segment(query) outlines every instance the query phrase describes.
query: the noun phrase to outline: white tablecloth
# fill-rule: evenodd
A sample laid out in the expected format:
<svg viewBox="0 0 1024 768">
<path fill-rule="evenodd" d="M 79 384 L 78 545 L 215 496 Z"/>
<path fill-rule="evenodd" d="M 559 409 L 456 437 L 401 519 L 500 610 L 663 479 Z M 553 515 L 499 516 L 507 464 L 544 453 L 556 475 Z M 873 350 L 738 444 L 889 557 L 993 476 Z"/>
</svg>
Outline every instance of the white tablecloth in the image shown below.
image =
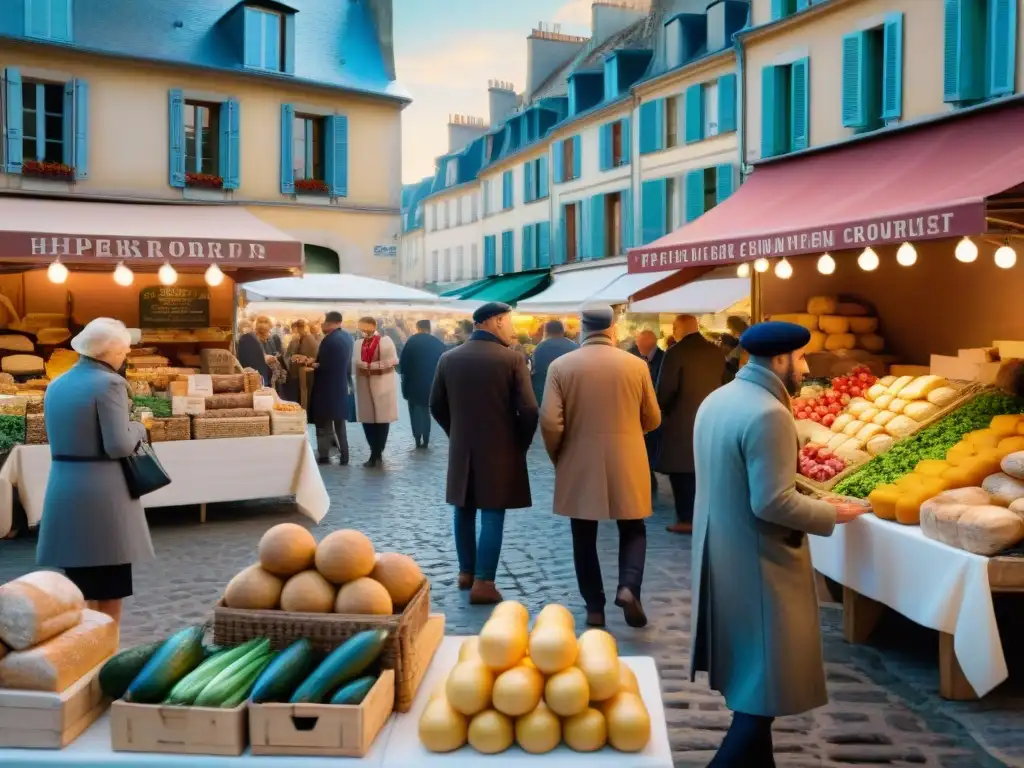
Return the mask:
<svg viewBox="0 0 1024 768">
<path fill-rule="evenodd" d="M 143 498 L 143 505 L 148 508 L 294 496 L 302 513 L 318 523 L 326 514 L 331 503 L 306 435 L 281 435 L 277 436 L 164 442 L 154 444 L 155 452 L 172 480 L 171 484 Z M 25 445 L 14 448 L 0 472 L 0 539 L 9 532 L 12 524 L 13 492 L 18 493 L 31 526 L 37 525 L 41 519 L 46 485 L 50 468 L 50 447 L 46 445 Z"/>
<path fill-rule="evenodd" d="M 995 618 L 988 576 L 989 559 L 954 548 L 925 537 L 918 526 L 906 526 L 882 520 L 870 514 L 835 529 L 831 538 L 809 536 L 814 568 L 829 578 L 895 610 L 919 625 L 953 635 L 956 656 L 967 680 L 979 696 L 984 696 L 1007 678 L 1008 672 Z"/>
</svg>

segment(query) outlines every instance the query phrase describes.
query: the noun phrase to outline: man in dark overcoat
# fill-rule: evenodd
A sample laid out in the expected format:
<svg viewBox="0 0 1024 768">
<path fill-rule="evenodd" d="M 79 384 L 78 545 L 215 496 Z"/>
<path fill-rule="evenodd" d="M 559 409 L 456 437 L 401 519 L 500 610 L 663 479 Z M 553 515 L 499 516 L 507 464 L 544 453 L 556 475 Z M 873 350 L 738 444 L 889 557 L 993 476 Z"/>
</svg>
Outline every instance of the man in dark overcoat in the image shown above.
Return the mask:
<svg viewBox="0 0 1024 768">
<path fill-rule="evenodd" d="M 431 418 L 429 410 L 430 391 L 439 359 L 446 349 L 445 344 L 431 333 L 431 325 L 429 320 L 423 319 L 416 322 L 417 332 L 410 337 L 404 346 L 399 358 L 399 371 L 401 375 L 401 393 L 408 404 L 412 431 L 417 449 L 427 447 L 429 443 L 431 424 Z"/>
<path fill-rule="evenodd" d="M 629 349 L 631 353 L 642 358 L 647 364 L 652 382 L 656 387 L 666 353 L 658 347 L 656 334 L 651 329 L 645 329 L 638 332 L 633 343 Z M 656 493 L 658 485 L 654 469 L 657 458 L 661 435 L 661 427 L 645 434 L 645 445 L 651 470 L 651 482 L 652 494 Z"/>
<path fill-rule="evenodd" d="M 674 319 L 673 336 L 678 341 L 666 352 L 657 383 L 657 394 L 662 413 L 661 437 L 655 469 L 669 477 L 673 492 L 677 522 L 667 528 L 673 533 L 688 534 L 692 532 L 693 509 L 695 490 L 693 431 L 696 414 L 704 399 L 724 382 L 725 360 L 719 348 L 700 334 L 697 319 L 690 315 L 679 315 Z"/>
<path fill-rule="evenodd" d="M 564 324 L 558 320 L 551 320 L 544 324 L 544 338 L 535 348 L 532 358 L 532 371 L 531 376 L 535 398 L 541 403 L 548 371 L 551 364 L 561 356 L 579 348 L 576 343 L 566 338 Z"/>
<path fill-rule="evenodd" d="M 348 417 L 353 340 L 342 328 L 342 314 L 333 310 L 326 314 L 322 329 L 325 335 L 318 349 L 310 401 L 309 417 L 316 427 L 318 461 L 322 464 L 329 463 L 331 445 L 338 445 L 340 465 L 347 465 L 349 461 L 349 448 L 346 427 Z"/>
<path fill-rule="evenodd" d="M 494 583 L 502 541 L 505 510 L 532 506 L 526 454 L 538 426 L 538 407 L 524 356 L 508 347 L 515 338 L 510 306 L 493 301 L 478 308 L 473 315 L 475 330 L 466 343 L 445 353 L 439 360 L 430 399 L 430 413 L 450 438 L 446 501 L 454 506 L 454 533 L 459 565 L 458 582 L 460 589 L 470 589 L 471 604 L 494 604 L 503 600 Z M 479 541 L 475 538 L 477 510 L 481 518 Z"/>
</svg>

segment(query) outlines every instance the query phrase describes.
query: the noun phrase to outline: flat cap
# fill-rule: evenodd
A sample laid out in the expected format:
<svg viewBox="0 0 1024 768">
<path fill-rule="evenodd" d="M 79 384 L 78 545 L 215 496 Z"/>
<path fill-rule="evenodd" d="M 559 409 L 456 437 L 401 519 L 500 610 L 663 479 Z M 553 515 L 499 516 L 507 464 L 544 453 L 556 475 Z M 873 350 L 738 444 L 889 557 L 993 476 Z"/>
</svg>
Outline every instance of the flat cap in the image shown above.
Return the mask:
<svg viewBox="0 0 1024 768">
<path fill-rule="evenodd" d="M 788 322 L 769 321 L 754 325 L 742 334 L 739 340 L 740 346 L 752 356 L 767 357 L 789 354 L 805 347 L 811 340 L 811 333 L 804 327 Z"/>
<path fill-rule="evenodd" d="M 606 330 L 610 328 L 614 322 L 614 311 L 610 306 L 604 305 L 598 305 L 582 309 L 581 314 L 581 328 L 583 332 L 598 332 Z"/>
<path fill-rule="evenodd" d="M 511 307 L 505 303 L 499 302 L 488 302 L 475 310 L 472 316 L 474 324 L 481 324 L 493 317 L 511 312 Z"/>
</svg>

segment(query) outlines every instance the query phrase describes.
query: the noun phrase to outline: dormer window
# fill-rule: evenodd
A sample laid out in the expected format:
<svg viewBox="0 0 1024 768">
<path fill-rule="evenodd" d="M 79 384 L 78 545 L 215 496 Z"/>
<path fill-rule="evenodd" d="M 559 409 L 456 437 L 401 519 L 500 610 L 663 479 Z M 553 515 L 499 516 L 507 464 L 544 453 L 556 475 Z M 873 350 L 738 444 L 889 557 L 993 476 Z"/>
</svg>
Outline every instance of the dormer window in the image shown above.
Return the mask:
<svg viewBox="0 0 1024 768">
<path fill-rule="evenodd" d="M 290 74 L 294 72 L 295 46 L 294 10 L 281 4 L 269 2 L 260 4 L 246 4 L 241 9 L 243 20 L 243 62 L 245 67 L 249 68 Z"/>
<path fill-rule="evenodd" d="M 61 42 L 71 42 L 72 0 L 23 0 L 24 5 L 25 37 Z M 7 0 L 13 4 L 14 0 Z"/>
</svg>

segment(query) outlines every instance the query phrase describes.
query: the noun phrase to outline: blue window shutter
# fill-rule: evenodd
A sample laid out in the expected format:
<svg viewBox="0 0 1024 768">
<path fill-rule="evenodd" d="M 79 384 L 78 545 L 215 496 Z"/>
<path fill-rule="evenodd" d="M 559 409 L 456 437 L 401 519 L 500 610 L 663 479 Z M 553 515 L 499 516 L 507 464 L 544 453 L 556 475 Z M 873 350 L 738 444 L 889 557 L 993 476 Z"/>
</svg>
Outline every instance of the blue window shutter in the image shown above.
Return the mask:
<svg viewBox="0 0 1024 768">
<path fill-rule="evenodd" d="M 868 75 L 868 60 L 866 48 L 867 31 L 860 31 L 844 36 L 842 40 L 842 126 L 862 129 L 867 125 L 866 82 Z"/>
<path fill-rule="evenodd" d="M 75 151 L 74 134 L 75 128 L 74 117 L 74 81 L 69 81 L 64 85 L 63 114 L 67 119 L 63 119 L 62 134 L 62 162 L 71 167 L 75 167 Z"/>
<path fill-rule="evenodd" d="M 621 120 L 621 136 L 622 146 L 621 151 L 622 163 L 626 165 L 630 164 L 632 151 L 631 128 L 631 119 L 627 117 Z"/>
<path fill-rule="evenodd" d="M 26 37 L 40 38 L 44 39 L 49 37 L 49 17 L 48 8 L 49 0 L 24 0 L 24 28 Z"/>
<path fill-rule="evenodd" d="M 553 145 L 553 163 L 554 183 L 564 183 L 564 164 L 563 141 L 556 141 Z"/>
<path fill-rule="evenodd" d="M 585 258 L 584 241 L 586 228 L 585 214 L 582 201 L 578 201 L 573 204 L 575 212 L 575 219 L 577 223 L 576 230 L 576 252 L 578 261 Z"/>
<path fill-rule="evenodd" d="M 654 148 L 656 152 L 664 149 L 666 145 L 666 121 L 665 117 L 666 99 L 659 99 L 654 102 L 655 128 L 655 143 Z"/>
<path fill-rule="evenodd" d="M 719 112 L 718 119 L 720 133 L 736 131 L 738 127 L 737 120 L 737 76 L 733 73 L 721 76 L 718 80 L 718 108 Z"/>
<path fill-rule="evenodd" d="M 643 182 L 641 186 L 641 234 L 642 244 L 647 244 L 665 235 L 667 231 L 667 179 L 657 179 Z"/>
<path fill-rule="evenodd" d="M 762 69 L 762 121 L 761 154 L 763 159 L 786 153 L 789 149 L 788 120 L 789 116 L 785 108 L 787 97 L 786 89 L 787 83 L 787 72 L 785 66 L 767 66 Z"/>
<path fill-rule="evenodd" d="M 982 98 L 984 94 L 984 67 L 983 54 L 985 31 L 980 0 L 945 0 L 943 89 L 945 102 L 963 102 Z"/>
<path fill-rule="evenodd" d="M 590 198 L 590 211 L 589 220 L 590 242 L 589 256 L 595 259 L 603 258 L 606 254 L 605 221 L 605 195 L 599 194 Z"/>
<path fill-rule="evenodd" d="M 716 204 L 719 204 L 731 196 L 734 191 L 736 178 L 735 165 L 726 163 L 716 166 Z"/>
<path fill-rule="evenodd" d="M 599 126 L 599 147 L 600 171 L 606 171 L 612 168 L 612 123 L 607 123 Z"/>
<path fill-rule="evenodd" d="M 1017 0 L 988 0 L 988 78 L 987 96 L 1012 95 L 1015 90 L 1017 24 Z M 888 35 L 888 21 L 885 31 Z"/>
<path fill-rule="evenodd" d="M 537 187 L 538 191 L 537 199 L 543 199 L 547 198 L 549 194 L 548 185 L 548 179 L 547 156 L 543 155 L 538 159 L 537 164 L 536 173 L 538 177 L 538 183 Z"/>
<path fill-rule="evenodd" d="M 71 42 L 72 18 L 72 0 L 50 0 L 50 38 L 56 41 Z"/>
<path fill-rule="evenodd" d="M 174 89 L 169 92 L 169 183 L 171 187 L 185 187 L 185 158 L 184 135 L 184 99 L 183 92 L 179 89 Z"/>
<path fill-rule="evenodd" d="M 348 192 L 348 119 L 344 114 L 325 117 L 326 148 L 325 171 L 329 187 L 329 193 L 336 197 L 346 197 Z"/>
<path fill-rule="evenodd" d="M 89 179 L 88 137 L 89 117 L 89 108 L 88 85 L 86 81 L 80 79 L 73 81 L 74 105 L 74 127 L 73 131 L 75 179 Z M 65 119 L 65 124 L 69 123 L 69 120 Z"/>
<path fill-rule="evenodd" d="M 494 235 L 489 235 L 484 237 L 484 276 L 492 276 L 496 274 L 496 239 Z"/>
<path fill-rule="evenodd" d="M 523 198 L 525 204 L 534 201 L 533 193 L 534 188 L 534 164 L 532 160 L 523 164 L 523 177 L 524 181 L 523 192 Z"/>
<path fill-rule="evenodd" d="M 887 121 L 900 119 L 902 115 L 903 90 L 903 13 L 895 13 L 886 17 L 883 29 L 883 51 L 882 118 Z"/>
<path fill-rule="evenodd" d="M 790 94 L 791 116 L 790 115 L 791 140 L 790 144 L 792 151 L 805 150 L 809 145 L 809 124 L 810 120 L 809 103 L 810 94 L 809 59 L 803 58 L 792 63 L 790 74 L 791 87 Z"/>
<path fill-rule="evenodd" d="M 696 84 L 688 87 L 685 92 L 685 142 L 689 144 L 703 139 L 704 112 L 703 95 L 703 84 Z"/>
<path fill-rule="evenodd" d="M 230 99 L 220 104 L 219 140 L 220 174 L 223 180 L 223 188 L 233 190 L 239 188 L 240 178 L 240 106 L 237 100 Z"/>
<path fill-rule="evenodd" d="M 280 169 L 281 181 L 280 189 L 282 194 L 291 194 L 295 193 L 294 178 L 293 149 L 293 125 L 295 114 L 294 106 L 290 104 L 283 104 L 281 110 L 281 120 L 280 153 L 281 165 Z"/>
<path fill-rule="evenodd" d="M 659 150 L 661 142 L 660 138 L 663 128 L 658 118 L 660 113 L 659 106 L 662 102 L 658 100 L 642 103 L 639 109 L 640 134 L 639 139 L 639 151 L 641 155 L 650 153 Z"/>
<path fill-rule="evenodd" d="M 618 94 L 618 57 L 614 55 L 604 60 L 604 78 L 603 82 L 604 88 L 604 100 L 609 101 L 615 98 Z"/>
<path fill-rule="evenodd" d="M 547 221 L 543 221 L 537 224 L 537 266 L 542 268 L 550 266 L 550 223 Z"/>
<path fill-rule="evenodd" d="M 580 135 L 574 135 L 572 139 L 573 171 L 573 179 L 579 179 L 581 176 L 581 139 Z"/>
<path fill-rule="evenodd" d="M 698 218 L 704 213 L 705 201 L 704 169 L 695 169 L 687 172 L 685 178 L 685 216 L 686 222 L 690 222 Z"/>
<path fill-rule="evenodd" d="M 522 227 L 522 270 L 525 271 L 534 268 L 535 225 L 529 224 Z"/>
<path fill-rule="evenodd" d="M 790 13 L 790 8 L 789 8 L 791 0 L 771 0 L 771 20 L 774 21 L 784 18 Z"/>
<path fill-rule="evenodd" d="M 513 207 L 513 195 L 514 191 L 513 184 L 513 176 L 512 171 L 504 171 L 502 178 L 502 206 L 504 211 Z"/>
<path fill-rule="evenodd" d="M 65 42 L 71 42 L 71 0 L 23 0 L 24 14 L 24 34 L 28 37 Z M 12 7 L 18 0 L 6 0 Z"/>
<path fill-rule="evenodd" d="M 565 206 L 561 206 L 559 225 L 556 234 L 556 240 L 554 257 L 552 260 L 552 265 L 559 265 L 567 263 L 566 228 L 566 223 Z"/>
<path fill-rule="evenodd" d="M 501 257 L 501 270 L 502 274 L 511 273 L 515 271 L 514 238 L 514 232 L 511 230 L 507 230 L 501 233 L 501 246 L 502 250 Z"/>
<path fill-rule="evenodd" d="M 243 66 L 258 68 L 263 64 L 262 21 L 263 12 L 255 8 L 243 7 L 242 11 L 244 15 L 243 34 Z"/>
<path fill-rule="evenodd" d="M 620 193 L 620 200 L 621 204 L 620 213 L 620 237 L 623 251 L 625 251 L 633 246 L 633 232 L 634 228 L 633 215 L 633 197 L 631 188 L 627 188 Z"/>
<path fill-rule="evenodd" d="M 9 67 L 4 70 L 4 77 L 6 84 L 6 102 L 5 107 L 6 127 L 4 153 L 6 173 L 21 173 L 23 154 L 22 80 L 19 69 Z"/>
<path fill-rule="evenodd" d="M 284 30 L 284 50 L 283 54 L 284 64 L 284 72 L 290 74 L 294 74 L 295 68 L 295 15 L 290 13 L 286 13 L 283 18 Z"/>
<path fill-rule="evenodd" d="M 811 6 L 813 0 L 795 0 L 795 9 L 797 12 L 805 10 Z"/>
</svg>

